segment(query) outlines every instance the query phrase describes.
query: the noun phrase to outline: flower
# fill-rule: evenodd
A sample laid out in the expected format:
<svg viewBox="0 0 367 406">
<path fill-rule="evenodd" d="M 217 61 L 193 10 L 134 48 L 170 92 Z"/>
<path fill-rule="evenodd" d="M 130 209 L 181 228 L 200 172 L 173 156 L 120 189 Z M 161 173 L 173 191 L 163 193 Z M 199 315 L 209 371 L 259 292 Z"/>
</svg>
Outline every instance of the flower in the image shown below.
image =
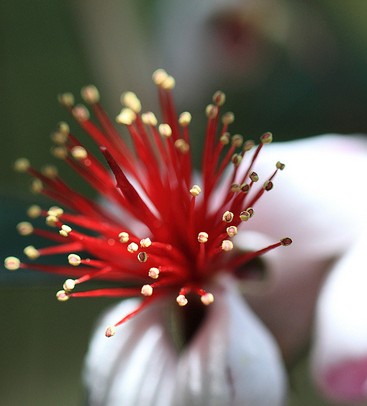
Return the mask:
<svg viewBox="0 0 367 406">
<path fill-rule="evenodd" d="M 278 238 L 261 247 L 236 247 L 236 234 L 253 220 L 256 206 L 264 194 L 271 190 L 277 173 L 285 167 L 278 160 L 259 186 L 259 175 L 253 170 L 264 146 L 272 141 L 271 133 L 262 134 L 258 147 L 238 134 L 231 136 L 227 127 L 235 120 L 232 112 L 221 114 L 226 95 L 219 91 L 214 94 L 212 103 L 206 107 L 207 127 L 200 177 L 194 183 L 189 130 L 191 115 L 187 112 L 177 115 L 172 95 L 175 80 L 161 69 L 152 74 L 159 91 L 162 120 L 161 125 L 153 113 L 141 113 L 141 104 L 135 93 L 127 92 L 120 97 L 124 107 L 115 120 L 127 128 L 134 148 L 129 148 L 118 133 L 102 108 L 98 91 L 93 85 L 82 88 L 82 98 L 90 105 L 98 123 L 93 122 L 86 107 L 75 103 L 72 94 L 63 94 L 58 98 L 99 147 L 108 165 L 108 169 L 72 134 L 68 124 L 61 122 L 52 136 L 55 146 L 53 150 L 55 156 L 62 159 L 102 197 L 103 201 L 92 201 L 66 184 L 52 166 L 38 172 L 25 158 L 17 160 L 16 169 L 27 172 L 34 177 L 32 189 L 54 199 L 68 211 L 56 205 L 46 210 L 34 205 L 29 210 L 30 217 L 44 217 L 51 230 L 40 229 L 27 222 L 20 223 L 17 228 L 22 235 L 36 234 L 56 243 L 43 248 L 27 247 L 23 251 L 30 261 L 51 255 L 67 254 L 69 263 L 51 264 L 21 261 L 16 257 L 5 258 L 6 269 L 28 268 L 69 276 L 56 296 L 58 300 L 65 301 L 71 298 L 103 296 L 128 298 L 139 297 L 125 301 L 106 317 L 105 335 L 110 338 L 121 328 L 121 338 L 102 342 L 108 352 L 100 353 L 101 343 L 93 341 L 94 349 L 88 358 L 86 374 L 93 404 L 115 404 L 122 391 L 129 404 L 140 404 L 151 396 L 160 404 L 243 404 L 279 405 L 283 403 L 285 384 L 284 373 L 274 340 L 239 296 L 234 285 L 235 274 L 241 267 L 241 277 L 246 279 L 246 265 L 259 256 L 292 242 L 289 237 Z M 168 332 L 166 308 L 171 309 L 174 302 L 177 315 L 172 320 L 183 320 L 184 314 L 190 319 L 181 325 L 193 324 L 183 336 L 183 344 L 174 344 L 175 332 Z M 105 283 L 97 288 L 91 283 L 101 281 Z M 167 389 L 174 381 L 175 393 Z M 160 362 L 168 368 L 159 372 Z M 116 391 L 112 385 L 119 385 L 125 383 Z M 142 385 L 148 385 L 147 391 L 141 391 Z M 265 378 L 267 382 L 267 390 L 262 386 Z M 89 385 L 97 379 L 98 385 Z M 149 372 L 148 365 L 155 365 Z"/>
<path fill-rule="evenodd" d="M 264 257 L 269 272 L 272 276 L 271 288 L 256 297 L 247 291 L 247 297 L 253 308 L 273 333 L 287 358 L 292 360 L 308 342 L 314 324 L 311 351 L 311 369 L 316 385 L 326 397 L 333 401 L 350 403 L 355 402 L 366 403 L 367 362 L 367 326 L 363 311 L 366 306 L 365 284 L 367 275 L 363 266 L 367 224 L 363 184 L 367 166 L 367 140 L 363 137 L 330 134 L 281 144 L 274 144 L 265 149 L 256 164 L 259 174 L 269 169 L 268 162 L 280 153 L 287 162 L 288 173 L 286 178 L 280 177 L 277 183 L 277 193 L 273 193 L 260 201 L 256 208 L 257 215 L 249 225 L 245 232 L 255 231 L 271 239 L 273 235 L 284 230 L 290 223 L 295 225 L 293 235 L 295 242 L 285 257 L 282 250 L 276 250 L 268 260 Z M 243 236 L 237 240 L 243 243 Z"/>
</svg>

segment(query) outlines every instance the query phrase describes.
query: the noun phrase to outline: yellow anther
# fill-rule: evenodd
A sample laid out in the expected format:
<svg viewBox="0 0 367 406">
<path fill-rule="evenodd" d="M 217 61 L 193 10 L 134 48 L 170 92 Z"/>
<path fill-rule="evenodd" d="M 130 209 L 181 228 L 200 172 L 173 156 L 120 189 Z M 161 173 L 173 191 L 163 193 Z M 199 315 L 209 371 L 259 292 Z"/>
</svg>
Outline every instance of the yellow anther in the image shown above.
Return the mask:
<svg viewBox="0 0 367 406">
<path fill-rule="evenodd" d="M 69 297 L 65 291 L 66 290 L 59 290 L 56 294 L 57 301 L 58 300 L 63 302 L 68 300 L 69 298 Z"/>
<path fill-rule="evenodd" d="M 26 172 L 30 167 L 30 163 L 28 159 L 26 158 L 20 158 L 16 160 L 14 164 L 14 169 L 18 172 Z"/>
<path fill-rule="evenodd" d="M 147 284 L 145 285 L 143 285 L 141 289 L 141 294 L 144 296 L 151 296 L 153 293 L 153 289 L 151 285 Z"/>
<path fill-rule="evenodd" d="M 40 255 L 39 251 L 33 246 L 26 246 L 23 251 L 24 253 L 28 258 L 33 260 L 38 258 Z"/>
<path fill-rule="evenodd" d="M 172 135 L 172 130 L 169 124 L 160 124 L 158 128 L 159 132 L 163 137 L 168 138 Z"/>
<path fill-rule="evenodd" d="M 140 113 L 141 109 L 141 103 L 139 99 L 136 95 L 136 94 L 130 91 L 123 93 L 120 98 L 121 103 L 132 110 L 132 111 L 136 113 Z"/>
<path fill-rule="evenodd" d="M 209 237 L 207 233 L 205 232 L 200 232 L 198 235 L 198 242 L 201 243 L 206 243 L 208 241 L 208 237 Z"/>
<path fill-rule="evenodd" d="M 81 95 L 84 101 L 89 104 L 94 104 L 99 102 L 100 98 L 100 94 L 97 88 L 93 85 L 89 85 L 84 87 L 81 89 Z"/>
<path fill-rule="evenodd" d="M 186 297 L 183 295 L 181 294 L 177 296 L 176 301 L 177 302 L 179 306 L 183 306 L 187 305 L 188 301 Z"/>
<path fill-rule="evenodd" d="M 201 189 L 200 186 L 196 185 L 193 185 L 191 189 L 190 190 L 190 194 L 195 197 L 199 195 L 201 193 Z"/>
<path fill-rule="evenodd" d="M 129 234 L 126 232 L 121 232 L 120 234 L 119 232 L 118 238 L 119 236 L 119 241 L 123 243 L 127 243 L 129 240 Z"/>
<path fill-rule="evenodd" d="M 23 222 L 18 223 L 17 227 L 17 231 L 18 231 L 20 235 L 25 236 L 32 234 L 34 229 L 32 224 L 28 222 L 25 221 Z"/>
<path fill-rule="evenodd" d="M 115 326 L 111 326 L 107 327 L 107 328 L 105 332 L 105 336 L 109 338 L 110 337 L 114 336 L 116 334 L 116 330 Z"/>
<path fill-rule="evenodd" d="M 214 302 L 214 295 L 211 293 L 208 292 L 201 296 L 201 302 L 205 305 L 209 305 Z"/>
<path fill-rule="evenodd" d="M 232 250 L 234 246 L 233 245 L 232 241 L 228 240 L 223 240 L 222 242 L 222 246 L 221 246 L 223 251 L 227 252 Z"/>
<path fill-rule="evenodd" d="M 81 257 L 78 255 L 73 253 L 68 255 L 68 260 L 69 264 L 73 266 L 77 266 L 80 265 L 81 261 Z"/>
<path fill-rule="evenodd" d="M 8 256 L 10 257 L 5 258 L 4 263 L 5 268 L 11 271 L 14 271 L 19 269 L 20 267 L 20 260 L 16 257 L 12 256 Z"/>
<path fill-rule="evenodd" d="M 75 280 L 71 279 L 67 279 L 64 283 L 63 285 L 63 289 L 66 291 L 70 291 L 74 289 L 75 287 Z"/>
<path fill-rule="evenodd" d="M 160 273 L 159 269 L 155 267 L 151 267 L 148 272 L 149 277 L 151 277 L 153 279 L 157 279 L 159 277 L 159 273 Z"/>
</svg>

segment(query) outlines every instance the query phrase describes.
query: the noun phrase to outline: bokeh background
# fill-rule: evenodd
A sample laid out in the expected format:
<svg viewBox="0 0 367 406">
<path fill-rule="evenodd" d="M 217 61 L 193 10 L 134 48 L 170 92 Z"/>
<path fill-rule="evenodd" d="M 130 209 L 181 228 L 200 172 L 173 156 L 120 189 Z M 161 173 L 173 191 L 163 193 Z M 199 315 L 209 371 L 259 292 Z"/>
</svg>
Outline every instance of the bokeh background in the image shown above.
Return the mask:
<svg viewBox="0 0 367 406">
<path fill-rule="evenodd" d="M 227 95 L 227 108 L 235 113 L 236 119 L 232 130 L 253 138 L 270 129 L 278 142 L 327 132 L 352 133 L 367 133 L 367 2 L 363 0 L 202 0 L 129 0 L 1 0 L 0 5 L 0 212 L 1 257 L 17 254 L 29 243 L 16 234 L 15 225 L 24 219 L 27 207 L 34 202 L 43 202 L 42 198 L 29 192 L 29 179 L 13 172 L 12 165 L 16 157 L 27 156 L 36 167 L 52 162 L 49 134 L 60 120 L 69 119 L 57 102 L 56 95 L 68 90 L 78 95 L 83 84 L 94 83 L 99 87 L 108 112 L 113 116 L 118 113 L 120 92 L 133 89 L 143 99 L 146 109 L 154 109 L 155 91 L 150 79 L 152 71 L 162 66 L 175 76 L 177 85 L 175 93 L 180 110 L 190 110 L 194 115 L 195 124 L 199 135 L 204 121 L 203 109 L 216 89 L 222 89 Z M 83 359 L 92 327 L 98 315 L 114 301 L 98 299 L 73 300 L 66 303 L 58 303 L 53 296 L 60 286 L 60 279 L 33 272 L 11 272 L 0 269 L 0 316 L 2 332 L 0 342 L 0 405 L 83 405 L 83 391 L 80 378 Z M 290 405 L 329 405 L 314 392 L 308 378 L 307 357 L 302 354 L 298 363 L 290 367 L 291 394 Z M 76 182 L 66 169 L 63 174 L 72 182 Z"/>
</svg>

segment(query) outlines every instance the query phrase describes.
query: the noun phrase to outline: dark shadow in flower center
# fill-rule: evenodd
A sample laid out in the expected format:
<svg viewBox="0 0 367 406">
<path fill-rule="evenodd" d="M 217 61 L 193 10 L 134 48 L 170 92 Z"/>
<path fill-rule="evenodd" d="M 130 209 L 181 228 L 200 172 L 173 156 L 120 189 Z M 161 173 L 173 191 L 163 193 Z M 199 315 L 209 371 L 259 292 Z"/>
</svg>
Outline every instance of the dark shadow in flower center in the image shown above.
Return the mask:
<svg viewBox="0 0 367 406">
<path fill-rule="evenodd" d="M 242 264 L 235 269 L 233 274 L 237 278 L 242 281 L 263 281 L 267 279 L 269 275 L 267 274 L 269 273 L 267 268 L 266 263 L 262 258 L 258 257 L 253 259 L 246 263 Z"/>
<path fill-rule="evenodd" d="M 178 352 L 182 351 L 187 347 L 197 334 L 204 322 L 207 315 L 208 307 L 202 304 L 199 296 L 195 294 L 187 294 L 188 304 L 185 306 L 181 307 L 174 305 L 170 311 L 170 319 L 169 328 L 172 340 Z"/>
</svg>

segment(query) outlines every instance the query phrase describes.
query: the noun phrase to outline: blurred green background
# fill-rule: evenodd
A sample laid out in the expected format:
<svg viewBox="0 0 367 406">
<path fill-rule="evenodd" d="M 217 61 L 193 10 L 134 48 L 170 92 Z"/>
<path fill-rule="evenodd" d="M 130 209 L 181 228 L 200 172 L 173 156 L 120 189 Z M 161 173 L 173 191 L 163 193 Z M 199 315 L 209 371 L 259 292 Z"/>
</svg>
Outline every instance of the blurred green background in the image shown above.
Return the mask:
<svg viewBox="0 0 367 406">
<path fill-rule="evenodd" d="M 250 0 L 229 2 L 233 6 L 211 10 L 211 1 L 204 1 L 205 7 L 197 9 L 193 1 L 186 2 L 157 0 L 120 1 L 2 0 L 0 4 L 0 137 L 0 197 L 1 257 L 19 254 L 27 243 L 16 235 L 15 224 L 24 219 L 27 206 L 42 199 L 29 193 L 29 178 L 13 173 L 12 163 L 19 156 L 28 156 L 36 168 L 51 162 L 49 134 L 57 122 L 66 119 L 67 115 L 55 100 L 58 93 L 68 91 L 78 94 L 83 85 L 93 82 L 101 89 L 108 111 L 114 116 L 119 110 L 119 94 L 124 90 L 134 90 L 146 100 L 148 108 L 154 108 L 154 89 L 150 82 L 151 71 L 164 66 L 177 80 L 177 95 L 180 109 L 189 109 L 201 117 L 203 108 L 218 87 L 228 94 L 228 107 L 237 114 L 233 130 L 252 137 L 270 129 L 279 141 L 329 132 L 367 132 L 366 109 L 367 101 L 367 3 L 363 0 L 263 1 L 260 10 L 252 10 Z M 80 372 L 90 333 L 98 314 L 113 301 L 88 299 L 59 303 L 53 298 L 60 285 L 60 279 L 29 272 L 10 273 L 0 269 L 1 346 L 0 405 L 82 405 L 83 399 Z M 329 405 L 317 397 L 309 382 L 306 360 L 302 361 L 291 372 L 292 393 L 290 405 Z M 197 33 L 195 42 L 185 35 L 189 33 Z M 239 18 L 235 6 L 242 10 L 243 18 Z M 203 121 L 197 118 L 197 128 L 203 127 Z M 65 170 L 65 176 L 73 181 L 71 174 Z"/>
</svg>

